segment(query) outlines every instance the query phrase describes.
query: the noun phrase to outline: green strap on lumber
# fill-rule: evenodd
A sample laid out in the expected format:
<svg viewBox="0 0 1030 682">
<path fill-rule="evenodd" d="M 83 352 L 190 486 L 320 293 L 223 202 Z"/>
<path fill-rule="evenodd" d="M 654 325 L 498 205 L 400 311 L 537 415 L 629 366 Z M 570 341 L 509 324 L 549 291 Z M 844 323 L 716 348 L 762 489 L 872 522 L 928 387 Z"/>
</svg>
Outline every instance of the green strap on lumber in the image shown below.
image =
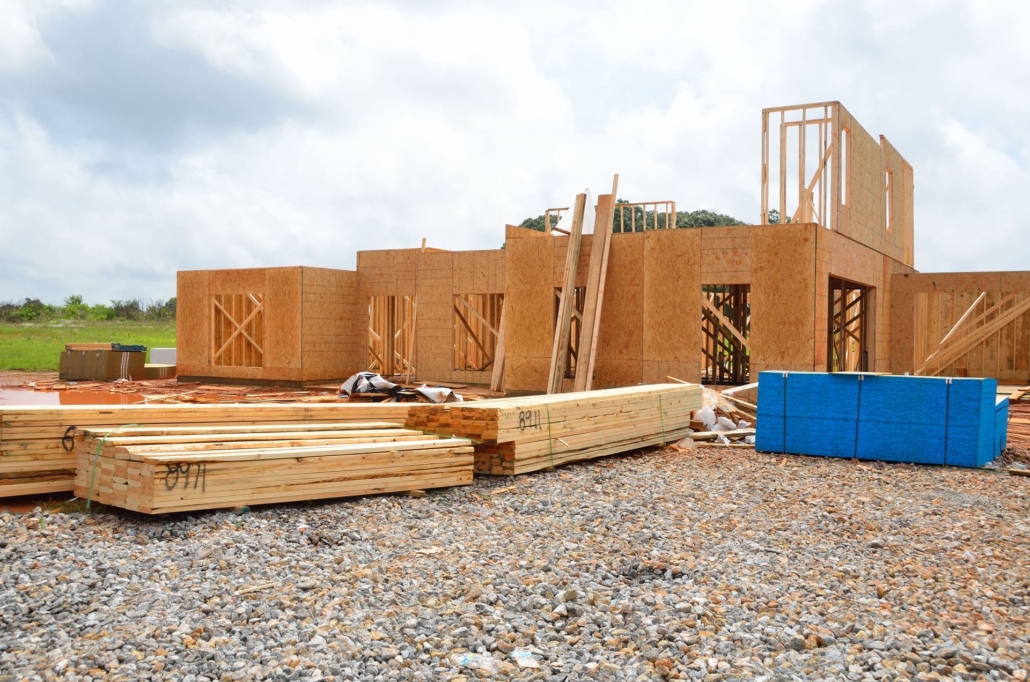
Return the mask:
<svg viewBox="0 0 1030 682">
<path fill-rule="evenodd" d="M 550 454 L 551 466 L 552 470 L 555 466 L 554 461 L 553 440 L 551 429 L 551 423 L 549 411 L 549 404 L 545 402 L 545 408 L 547 415 L 547 420 L 548 438 Z"/>
</svg>

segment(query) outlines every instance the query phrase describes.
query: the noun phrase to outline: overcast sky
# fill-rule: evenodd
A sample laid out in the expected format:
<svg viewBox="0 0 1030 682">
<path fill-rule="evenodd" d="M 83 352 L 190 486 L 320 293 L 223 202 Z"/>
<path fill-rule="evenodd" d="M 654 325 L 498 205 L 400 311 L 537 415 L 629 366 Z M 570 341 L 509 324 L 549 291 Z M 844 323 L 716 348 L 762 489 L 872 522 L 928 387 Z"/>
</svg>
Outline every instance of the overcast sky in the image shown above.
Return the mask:
<svg viewBox="0 0 1030 682">
<path fill-rule="evenodd" d="M 111 2 L 76 0 L 0 0 L 0 301 L 33 296 L 54 303 L 75 292 L 96 303 L 116 298 L 173 296 L 179 269 L 296 265 L 354 268 L 356 250 L 430 245 L 450 249 L 499 248 L 504 226 L 568 201 L 585 186 L 602 194 L 620 172 L 620 196 L 632 201 L 674 199 L 679 210 L 708 209 L 759 221 L 761 107 L 839 99 L 874 136 L 884 134 L 915 168 L 916 267 L 922 271 L 1030 269 L 1026 200 L 1030 182 L 1030 3 L 865 0 L 846 2 L 476 2 Z"/>
</svg>

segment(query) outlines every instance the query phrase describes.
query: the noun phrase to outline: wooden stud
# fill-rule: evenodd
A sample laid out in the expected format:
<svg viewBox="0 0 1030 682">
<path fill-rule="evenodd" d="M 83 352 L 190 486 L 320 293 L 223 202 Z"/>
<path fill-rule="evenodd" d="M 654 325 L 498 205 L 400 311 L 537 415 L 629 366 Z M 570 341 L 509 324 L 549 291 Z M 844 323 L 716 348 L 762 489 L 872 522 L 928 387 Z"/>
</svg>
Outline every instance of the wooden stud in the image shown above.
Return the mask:
<svg viewBox="0 0 1030 682">
<path fill-rule="evenodd" d="M 598 200 L 594 231 L 591 244 L 591 256 L 586 287 L 586 293 L 579 344 L 576 349 L 578 353 L 574 386 L 576 391 L 591 391 L 596 362 L 597 344 L 600 326 L 612 234 L 612 224 L 618 187 L 619 177 L 617 173 L 613 178 L 612 191 L 610 195 L 599 195 Z"/>
<path fill-rule="evenodd" d="M 565 372 L 566 358 L 569 346 L 576 279 L 581 243 L 581 234 L 587 194 L 578 194 L 576 200 L 564 274 L 564 282 L 552 350 L 547 389 L 548 394 L 560 393 Z"/>
</svg>

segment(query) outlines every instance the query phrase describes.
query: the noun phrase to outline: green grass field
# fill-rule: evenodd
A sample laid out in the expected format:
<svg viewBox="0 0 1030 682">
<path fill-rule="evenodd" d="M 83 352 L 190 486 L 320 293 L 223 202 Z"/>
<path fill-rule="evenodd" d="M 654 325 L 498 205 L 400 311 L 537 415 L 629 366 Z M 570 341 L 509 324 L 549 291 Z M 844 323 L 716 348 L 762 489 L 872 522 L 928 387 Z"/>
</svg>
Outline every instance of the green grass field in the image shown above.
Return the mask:
<svg viewBox="0 0 1030 682">
<path fill-rule="evenodd" d="M 0 323 L 0 370 L 57 371 L 60 355 L 66 343 L 115 342 L 125 344 L 141 344 L 151 348 L 176 347 L 176 331 L 175 322 L 137 322 L 117 320 L 103 322 L 59 320 L 51 322 L 15 324 L 11 323 Z"/>
</svg>

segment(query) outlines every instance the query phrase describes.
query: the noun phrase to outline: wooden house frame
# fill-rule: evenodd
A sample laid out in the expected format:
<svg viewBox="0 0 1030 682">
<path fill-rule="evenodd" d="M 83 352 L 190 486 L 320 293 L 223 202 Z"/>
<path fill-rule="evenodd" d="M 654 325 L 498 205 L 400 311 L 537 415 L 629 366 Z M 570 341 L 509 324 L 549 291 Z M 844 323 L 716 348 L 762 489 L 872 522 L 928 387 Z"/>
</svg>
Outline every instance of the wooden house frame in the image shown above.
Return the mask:
<svg viewBox="0 0 1030 682">
<path fill-rule="evenodd" d="M 1026 380 L 1030 374 L 1030 273 L 919 276 L 914 269 L 913 169 L 884 137 L 872 138 L 838 101 L 766 109 L 762 113 L 761 225 L 666 229 L 675 215 L 674 201 L 622 203 L 627 229 L 611 234 L 596 341 L 593 388 L 665 381 L 669 375 L 686 381 L 753 382 L 761 370 L 941 372 Z M 184 378 L 302 383 L 342 379 L 359 370 L 383 371 L 421 382 L 489 384 L 502 378 L 497 357 L 503 357 L 503 389 L 515 392 L 547 391 L 558 311 L 554 296 L 566 283 L 570 237 L 553 229 L 563 209 L 548 209 L 548 232 L 506 226 L 504 249 L 457 252 L 420 248 L 358 252 L 356 271 L 291 268 L 179 272 L 179 375 Z M 582 235 L 574 286 L 586 287 L 594 234 Z M 572 389 L 577 345 L 571 338 L 559 383 L 564 390 Z M 577 308 L 569 306 L 570 330 L 575 337 Z M 770 222 L 774 207 L 782 222 Z"/>
</svg>

